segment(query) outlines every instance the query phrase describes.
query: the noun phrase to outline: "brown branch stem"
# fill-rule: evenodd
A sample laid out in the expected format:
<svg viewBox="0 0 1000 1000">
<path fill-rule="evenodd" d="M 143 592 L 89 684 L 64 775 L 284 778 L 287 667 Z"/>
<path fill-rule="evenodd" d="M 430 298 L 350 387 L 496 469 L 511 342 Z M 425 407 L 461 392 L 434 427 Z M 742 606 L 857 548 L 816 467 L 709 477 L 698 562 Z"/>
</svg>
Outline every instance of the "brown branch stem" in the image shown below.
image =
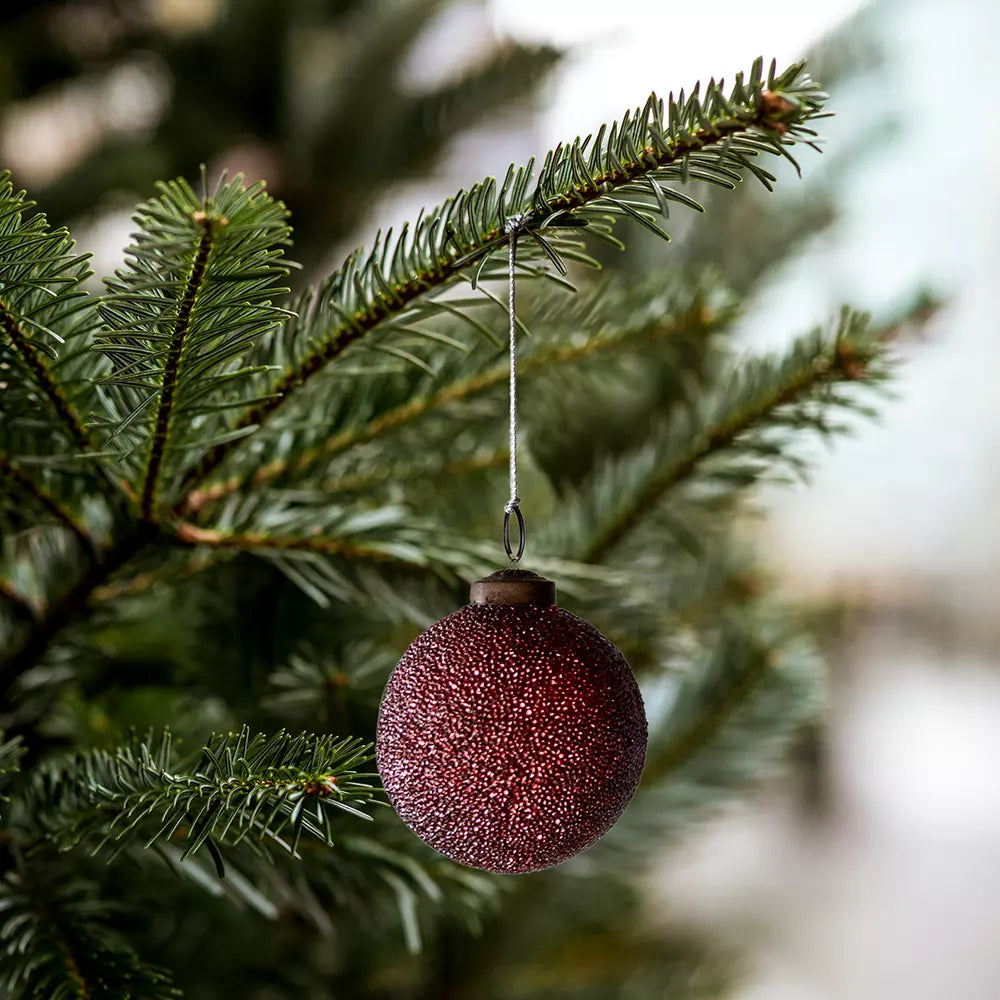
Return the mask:
<svg viewBox="0 0 1000 1000">
<path fill-rule="evenodd" d="M 379 562 L 406 562 L 375 547 L 320 536 L 310 537 L 269 535 L 258 533 L 237 533 L 229 534 L 218 531 L 203 529 L 185 522 L 177 525 L 175 540 L 182 545 L 250 551 L 298 551 L 343 556 L 347 558 Z"/>
<path fill-rule="evenodd" d="M 36 617 L 36 611 L 26 598 L 8 580 L 0 580 L 0 599 L 5 600 L 16 616 L 25 621 L 34 621 Z"/>
</svg>

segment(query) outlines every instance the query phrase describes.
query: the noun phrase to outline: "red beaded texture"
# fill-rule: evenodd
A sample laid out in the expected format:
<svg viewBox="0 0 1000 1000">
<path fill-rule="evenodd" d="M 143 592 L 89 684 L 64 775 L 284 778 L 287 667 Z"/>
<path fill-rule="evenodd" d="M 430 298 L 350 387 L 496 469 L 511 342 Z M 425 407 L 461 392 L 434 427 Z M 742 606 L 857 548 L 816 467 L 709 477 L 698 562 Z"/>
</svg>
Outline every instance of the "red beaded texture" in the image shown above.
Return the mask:
<svg viewBox="0 0 1000 1000">
<path fill-rule="evenodd" d="M 493 872 L 524 873 L 559 864 L 591 845 L 616 822 L 636 789 L 645 759 L 647 727 L 640 691 L 623 655 L 591 625 L 554 605 L 470 605 L 432 625 L 406 651 L 387 684 L 378 721 L 377 758 L 382 781 L 398 814 L 421 839 L 455 862 Z"/>
</svg>

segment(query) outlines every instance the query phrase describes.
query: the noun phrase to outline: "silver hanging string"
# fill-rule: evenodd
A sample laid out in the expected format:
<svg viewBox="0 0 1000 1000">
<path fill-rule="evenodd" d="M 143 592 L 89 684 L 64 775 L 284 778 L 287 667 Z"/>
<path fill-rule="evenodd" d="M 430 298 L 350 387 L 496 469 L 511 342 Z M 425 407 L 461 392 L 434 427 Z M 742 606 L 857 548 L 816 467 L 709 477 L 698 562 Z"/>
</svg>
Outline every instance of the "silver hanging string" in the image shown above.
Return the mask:
<svg viewBox="0 0 1000 1000">
<path fill-rule="evenodd" d="M 518 563 L 523 556 L 525 545 L 525 526 L 518 493 L 517 439 L 517 357 L 516 282 L 515 278 L 517 238 L 526 218 L 522 213 L 506 219 L 505 231 L 509 236 L 509 405 L 509 465 L 510 497 L 504 508 L 503 540 L 505 551 L 512 565 Z M 516 552 L 512 548 L 510 536 L 511 516 L 516 519 L 518 528 L 518 544 Z"/>
</svg>

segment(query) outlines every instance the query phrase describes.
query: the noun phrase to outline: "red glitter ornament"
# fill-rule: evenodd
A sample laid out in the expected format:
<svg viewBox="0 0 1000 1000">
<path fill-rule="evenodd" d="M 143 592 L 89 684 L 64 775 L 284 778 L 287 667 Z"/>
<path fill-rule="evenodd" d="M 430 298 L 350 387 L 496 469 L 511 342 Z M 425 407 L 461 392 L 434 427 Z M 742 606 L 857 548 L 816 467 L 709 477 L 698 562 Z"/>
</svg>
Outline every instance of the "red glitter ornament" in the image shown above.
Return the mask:
<svg viewBox="0 0 1000 1000">
<path fill-rule="evenodd" d="M 395 810 L 416 835 L 448 858 L 465 865 L 500 873 L 524 873 L 555 865 L 579 853 L 603 835 L 621 815 L 638 784 L 645 758 L 647 726 L 639 688 L 622 654 L 591 625 L 554 605 L 554 584 L 525 571 L 507 569 L 472 585 L 473 603 L 434 624 L 411 644 L 387 682 L 377 729 L 378 769 Z"/>
</svg>

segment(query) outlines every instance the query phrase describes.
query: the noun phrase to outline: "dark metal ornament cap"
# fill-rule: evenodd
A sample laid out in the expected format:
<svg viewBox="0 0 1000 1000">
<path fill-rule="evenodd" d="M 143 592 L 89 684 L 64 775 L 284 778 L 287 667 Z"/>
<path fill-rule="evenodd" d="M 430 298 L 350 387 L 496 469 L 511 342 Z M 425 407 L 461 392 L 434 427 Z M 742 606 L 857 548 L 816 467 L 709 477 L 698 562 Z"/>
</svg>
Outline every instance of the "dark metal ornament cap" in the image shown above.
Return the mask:
<svg viewBox="0 0 1000 1000">
<path fill-rule="evenodd" d="M 473 604 L 486 605 L 536 605 L 549 606 L 555 604 L 556 596 L 555 583 L 532 572 L 519 569 L 503 569 L 472 583 L 470 589 L 470 599 Z"/>
</svg>

